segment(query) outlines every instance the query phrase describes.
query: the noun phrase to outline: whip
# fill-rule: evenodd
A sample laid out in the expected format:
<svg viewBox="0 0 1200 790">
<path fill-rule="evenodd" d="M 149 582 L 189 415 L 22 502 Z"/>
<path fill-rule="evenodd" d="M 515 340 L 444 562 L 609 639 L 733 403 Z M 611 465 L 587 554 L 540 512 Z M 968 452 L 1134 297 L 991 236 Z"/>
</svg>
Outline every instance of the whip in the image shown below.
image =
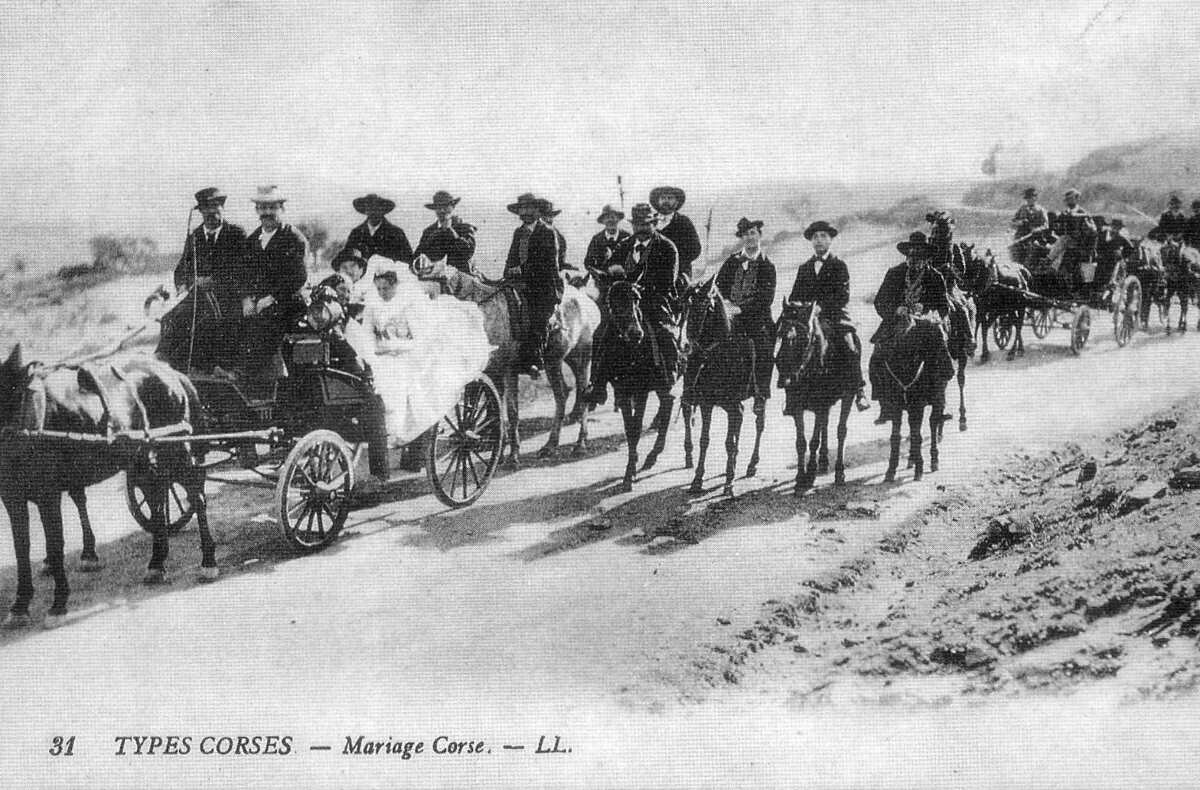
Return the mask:
<svg viewBox="0 0 1200 790">
<path fill-rule="evenodd" d="M 194 206 L 188 213 L 186 236 L 187 242 L 190 247 L 192 264 L 193 280 L 191 290 L 191 294 L 193 301 L 191 315 L 191 325 L 189 335 L 189 345 L 186 370 L 190 372 L 192 365 L 192 361 L 194 346 L 194 341 L 197 322 L 198 302 L 197 286 L 198 276 L 198 262 L 194 236 L 192 235 L 191 222 L 196 209 Z"/>
</svg>

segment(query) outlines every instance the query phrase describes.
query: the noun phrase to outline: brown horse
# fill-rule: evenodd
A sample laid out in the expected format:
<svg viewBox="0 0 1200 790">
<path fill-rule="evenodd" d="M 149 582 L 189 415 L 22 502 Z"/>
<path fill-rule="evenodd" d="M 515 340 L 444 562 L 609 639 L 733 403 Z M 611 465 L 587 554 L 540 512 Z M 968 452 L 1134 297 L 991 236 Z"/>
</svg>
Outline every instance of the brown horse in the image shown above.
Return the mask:
<svg viewBox="0 0 1200 790">
<path fill-rule="evenodd" d="M 568 286 L 555 313 L 545 352 L 546 373 L 555 401 L 555 415 L 547 443 L 538 452 L 539 457 L 550 455 L 558 448 L 563 423 L 577 418 L 581 427 L 574 453 L 581 454 L 587 449 L 587 412 L 579 395 L 587 389 L 591 375 L 593 337 L 600 322 L 600 311 L 595 302 L 573 287 Z M 421 256 L 412 268 L 420 279 L 439 282 L 445 291 L 457 298 L 478 304 L 484 316 L 485 327 L 489 340 L 496 348 L 489 362 L 488 371 L 500 386 L 505 401 L 510 465 L 519 464 L 520 443 L 516 362 L 520 340 L 502 284 L 494 284 L 446 265 L 445 259 L 430 261 Z M 562 365 L 564 361 L 571 369 L 576 381 L 576 402 L 569 419 L 565 409 L 569 391 L 563 376 Z"/>
<path fill-rule="evenodd" d="M 34 591 L 30 559 L 30 501 L 37 506 L 45 534 L 48 568 L 55 581 L 55 592 L 45 625 L 59 625 L 66 613 L 69 591 L 64 561 L 61 497 L 125 471 L 147 481 L 152 517 L 159 526 L 153 533 L 153 549 L 145 582 L 162 583 L 169 548 L 165 504 L 173 481 L 184 485 L 196 507 L 202 552 L 202 578 L 216 577 L 215 545 L 209 532 L 203 491 L 204 473 L 185 443 L 149 444 L 138 439 L 190 433 L 191 420 L 200 414 L 197 395 L 188 378 L 150 357 L 137 356 L 102 367 L 42 367 L 36 363 L 25 365 L 18 345 L 0 367 L 0 426 L 6 435 L 0 445 L 0 497 L 9 515 L 18 570 L 17 594 L 5 624 L 18 627 L 30 623 L 29 607 Z"/>
<path fill-rule="evenodd" d="M 907 412 L 910 435 L 909 463 L 914 469 L 914 480 L 921 480 L 924 470 L 922 447 L 922 425 L 925 408 L 930 408 L 930 471 L 937 471 L 939 464 L 939 443 L 948 381 L 935 370 L 942 330 L 937 322 L 921 317 L 911 317 L 903 320 L 893 336 L 877 349 L 884 373 L 883 390 L 879 395 L 883 413 L 890 415 L 891 427 L 889 462 L 884 481 L 894 481 L 899 459 L 902 415 Z"/>
</svg>

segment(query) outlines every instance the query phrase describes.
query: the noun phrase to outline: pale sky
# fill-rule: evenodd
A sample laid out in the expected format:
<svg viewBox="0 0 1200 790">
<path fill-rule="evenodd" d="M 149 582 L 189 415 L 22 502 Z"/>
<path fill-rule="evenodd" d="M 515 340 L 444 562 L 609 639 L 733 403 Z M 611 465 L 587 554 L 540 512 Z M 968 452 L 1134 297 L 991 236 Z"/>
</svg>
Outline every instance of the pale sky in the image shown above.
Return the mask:
<svg viewBox="0 0 1200 790">
<path fill-rule="evenodd" d="M 847 3 L 841 2 L 462 2 L 24 2 L 13 0 L 0 7 L 0 181 L 9 222 L 66 214 L 130 231 L 177 236 L 193 190 L 215 183 L 240 200 L 259 183 L 279 183 L 299 203 L 326 209 L 367 190 L 427 195 L 442 187 L 479 201 L 505 202 L 528 188 L 553 196 L 560 205 L 594 206 L 615 198 L 615 173 L 637 187 L 660 182 L 711 188 L 764 179 L 898 180 L 973 177 L 994 142 L 1023 143 L 1057 168 L 1097 145 L 1160 133 L 1194 130 L 1200 79 L 1193 56 L 1200 37 L 1200 4 L 1102 0 Z"/>
</svg>

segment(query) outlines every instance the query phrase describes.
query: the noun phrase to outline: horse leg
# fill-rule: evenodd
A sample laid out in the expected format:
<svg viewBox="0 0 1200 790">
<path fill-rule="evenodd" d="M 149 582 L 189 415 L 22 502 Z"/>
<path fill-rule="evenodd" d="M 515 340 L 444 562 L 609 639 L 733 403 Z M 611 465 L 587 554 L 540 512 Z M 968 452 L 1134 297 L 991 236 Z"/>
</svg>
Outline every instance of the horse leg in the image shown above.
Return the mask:
<svg viewBox="0 0 1200 790">
<path fill-rule="evenodd" d="M 166 500 L 170 483 L 155 475 L 155 481 L 151 487 L 150 498 L 151 521 L 154 526 L 152 533 L 152 551 L 147 571 L 143 578 L 143 583 L 147 585 L 163 584 L 166 580 L 165 565 L 169 551 L 169 543 Z"/>
<path fill-rule="evenodd" d="M 518 402 L 519 394 L 517 373 L 511 368 L 503 375 L 504 385 L 504 396 L 506 415 L 508 422 L 508 445 L 509 449 L 506 466 L 512 469 L 518 468 L 520 463 L 519 408 Z"/>
<path fill-rule="evenodd" d="M 81 522 L 82 538 L 83 545 L 81 553 L 80 570 L 86 572 L 92 572 L 100 570 L 103 565 L 96 551 L 96 539 L 90 522 L 85 489 L 81 487 L 69 489 L 68 493 L 77 508 Z"/>
<path fill-rule="evenodd" d="M 4 622 L 5 627 L 22 627 L 30 624 L 29 605 L 34 593 L 30 554 L 30 523 L 28 503 L 25 499 L 4 497 L 3 502 L 8 514 L 13 537 L 14 552 L 18 571 L 18 580 L 15 600 Z"/>
<path fill-rule="evenodd" d="M 1015 322 L 1015 335 L 1014 346 L 1017 356 L 1024 356 L 1023 333 L 1024 317 L 1023 313 L 1018 313 Z"/>
<path fill-rule="evenodd" d="M 657 426 L 658 430 L 655 441 L 643 464 L 642 471 L 648 470 L 654 466 L 659 456 L 664 449 L 672 412 L 674 407 L 675 397 L 669 394 L 669 390 L 663 390 L 658 393 L 659 406 L 651 426 Z"/>
<path fill-rule="evenodd" d="M 821 412 L 816 413 L 816 420 L 820 428 L 819 457 L 816 470 L 818 474 L 825 474 L 829 472 L 829 442 L 828 438 L 829 434 L 828 430 L 830 409 L 826 408 Z"/>
<path fill-rule="evenodd" d="M 738 402 L 726 408 L 727 420 L 727 433 L 725 447 L 727 456 L 726 461 L 726 467 L 725 484 L 723 490 L 723 495 L 733 497 L 733 481 L 735 474 L 740 436 L 744 415 L 742 402 Z"/>
<path fill-rule="evenodd" d="M 819 452 L 821 428 L 821 416 L 819 412 L 814 411 L 813 428 L 808 444 L 808 458 L 805 467 L 805 475 L 809 489 L 813 486 L 817 473 L 817 457 Z"/>
<path fill-rule="evenodd" d="M 53 601 L 45 622 L 45 627 L 51 628 L 61 624 L 66 613 L 69 594 L 69 587 L 65 566 L 61 492 L 55 491 L 36 501 L 43 527 L 49 567 L 55 582 Z"/>
<path fill-rule="evenodd" d="M 834 486 L 841 486 L 845 484 L 844 449 L 848 431 L 847 427 L 853 399 L 853 395 L 846 395 L 840 402 L 840 407 L 836 434 L 838 442 L 836 456 Z"/>
<path fill-rule="evenodd" d="M 624 492 L 632 491 L 633 482 L 637 467 L 637 447 L 642 430 L 642 423 L 646 402 L 646 394 L 630 394 L 624 396 L 620 399 L 622 416 L 627 440 L 627 462 L 620 490 Z"/>
<path fill-rule="evenodd" d="M 960 398 L 959 419 L 959 426 L 960 432 L 967 431 L 967 414 L 965 404 L 965 383 L 967 359 L 965 357 L 959 361 L 957 368 L 956 376 Z"/>
<path fill-rule="evenodd" d="M 684 468 L 691 469 L 694 463 L 693 452 L 692 419 L 693 415 L 693 408 L 691 404 L 684 402 L 681 405 L 681 412 L 684 425 L 684 445 L 685 457 Z"/>
<path fill-rule="evenodd" d="M 754 477 L 756 473 L 758 464 L 760 459 L 760 447 L 765 425 L 765 409 L 760 409 L 755 414 L 755 439 L 752 453 L 746 473 L 746 477 Z"/>
<path fill-rule="evenodd" d="M 547 457 L 552 455 L 559 445 L 562 424 L 565 418 L 566 399 L 568 394 L 561 364 L 548 361 L 545 370 L 555 403 L 555 412 L 549 436 L 547 442 L 538 452 L 538 457 Z"/>
<path fill-rule="evenodd" d="M 577 442 L 572 452 L 576 457 L 585 454 L 588 448 L 588 417 L 589 411 L 584 404 L 583 394 L 590 387 L 591 355 L 591 350 L 589 346 L 586 350 L 576 349 L 576 355 L 572 356 L 571 368 L 575 378 L 575 404 L 567 419 L 568 423 L 578 420 L 579 426 L 579 434 Z"/>
<path fill-rule="evenodd" d="M 981 316 L 978 326 L 981 337 L 982 349 L 979 362 L 984 363 L 989 362 L 991 353 L 988 347 L 988 336 L 994 317 L 989 311 L 984 311 Z"/>
<path fill-rule="evenodd" d="M 929 468 L 930 472 L 937 472 L 939 468 L 939 442 L 941 439 L 941 423 L 934 425 L 932 421 L 935 409 L 931 411 L 931 421 L 930 425 L 931 435 L 929 446 L 929 453 L 930 459 Z"/>
<path fill-rule="evenodd" d="M 802 409 L 793 414 L 795 430 L 795 443 L 797 458 L 797 471 L 795 481 L 794 494 L 798 496 L 803 494 L 807 489 L 811 488 L 812 481 L 805 472 L 805 463 L 807 452 L 807 439 L 803 413 Z"/>
<path fill-rule="evenodd" d="M 902 414 L 902 410 L 898 410 L 893 413 L 891 421 L 890 450 L 888 467 L 884 477 L 885 482 L 893 482 L 896 476 L 896 472 L 899 461 L 901 438 L 901 431 L 900 422 Z"/>
<path fill-rule="evenodd" d="M 922 436 L 921 432 L 923 419 L 924 407 L 915 407 L 908 412 L 910 436 L 910 458 L 914 471 L 913 480 L 921 480 L 923 476 Z M 931 423 L 941 415 L 936 409 L 936 403 L 931 410 Z"/>
<path fill-rule="evenodd" d="M 200 581 L 214 581 L 220 573 L 215 558 L 215 544 L 209 526 L 207 516 L 207 500 L 205 490 L 206 471 L 201 467 L 193 464 L 187 471 L 188 476 L 187 483 L 188 495 L 195 504 L 195 512 L 197 520 L 201 551 L 201 560 Z"/>
<path fill-rule="evenodd" d="M 690 494 L 703 494 L 703 482 L 706 458 L 710 439 L 710 431 L 713 408 L 711 404 L 700 405 L 701 423 L 701 429 L 699 441 L 699 452 L 692 484 L 689 489 Z"/>
</svg>

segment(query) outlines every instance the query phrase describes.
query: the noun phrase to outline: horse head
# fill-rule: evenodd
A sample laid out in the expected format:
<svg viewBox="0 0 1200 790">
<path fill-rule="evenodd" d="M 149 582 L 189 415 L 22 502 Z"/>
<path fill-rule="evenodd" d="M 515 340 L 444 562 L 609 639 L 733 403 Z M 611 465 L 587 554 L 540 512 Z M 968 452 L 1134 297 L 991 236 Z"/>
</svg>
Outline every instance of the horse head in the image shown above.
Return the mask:
<svg viewBox="0 0 1200 790">
<path fill-rule="evenodd" d="M 148 295 L 144 301 L 143 307 L 145 316 L 152 320 L 160 320 L 166 311 L 166 305 L 171 299 L 171 295 L 164 285 L 160 284 L 152 293 Z"/>
<path fill-rule="evenodd" d="M 815 302 L 785 302 L 779 322 L 778 336 L 780 340 L 780 346 L 776 361 L 781 381 L 793 381 L 808 370 L 811 363 L 816 360 L 818 366 L 823 366 L 828 344 L 820 323 L 820 306 Z"/>
<path fill-rule="evenodd" d="M 732 320 L 727 309 L 726 303 L 716 286 L 714 278 L 709 278 L 688 288 L 684 296 L 684 323 L 686 340 L 689 347 L 704 347 L 728 339 L 732 333 Z"/>
<path fill-rule="evenodd" d="M 16 419 L 21 409 L 25 391 L 30 382 L 29 367 L 24 361 L 21 347 L 19 342 L 12 350 L 7 360 L 0 364 L 0 425 L 11 425 Z"/>
<path fill-rule="evenodd" d="M 641 306 L 642 288 L 638 284 L 623 280 L 612 283 L 607 294 L 607 303 L 614 330 L 623 341 L 632 345 L 640 344 L 646 335 Z"/>
<path fill-rule="evenodd" d="M 935 246 L 942 245 L 948 246 L 952 240 L 955 223 L 953 216 L 944 210 L 937 210 L 926 214 L 925 220 L 930 226 L 929 242 Z"/>
</svg>

